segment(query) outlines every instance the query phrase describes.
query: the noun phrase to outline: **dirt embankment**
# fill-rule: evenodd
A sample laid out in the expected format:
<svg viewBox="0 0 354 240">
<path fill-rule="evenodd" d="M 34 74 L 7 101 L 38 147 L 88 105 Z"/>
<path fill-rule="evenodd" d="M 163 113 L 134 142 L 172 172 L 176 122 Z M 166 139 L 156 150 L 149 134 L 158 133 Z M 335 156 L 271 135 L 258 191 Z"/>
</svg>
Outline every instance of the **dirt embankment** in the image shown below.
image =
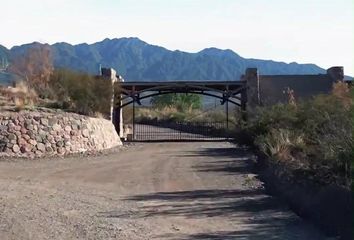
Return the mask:
<svg viewBox="0 0 354 240">
<path fill-rule="evenodd" d="M 352 195 L 351 191 L 343 187 L 334 185 L 330 186 L 323 186 L 315 183 L 301 176 L 295 176 L 292 171 L 285 166 L 275 163 L 264 156 L 260 155 L 259 164 L 260 174 L 261 178 L 265 183 L 266 188 L 269 193 L 283 199 L 290 207 L 290 208 L 300 216 L 309 220 L 317 225 L 328 234 L 334 236 L 341 236 L 340 238 L 344 240 L 352 240 L 352 218 L 353 214 Z"/>
</svg>

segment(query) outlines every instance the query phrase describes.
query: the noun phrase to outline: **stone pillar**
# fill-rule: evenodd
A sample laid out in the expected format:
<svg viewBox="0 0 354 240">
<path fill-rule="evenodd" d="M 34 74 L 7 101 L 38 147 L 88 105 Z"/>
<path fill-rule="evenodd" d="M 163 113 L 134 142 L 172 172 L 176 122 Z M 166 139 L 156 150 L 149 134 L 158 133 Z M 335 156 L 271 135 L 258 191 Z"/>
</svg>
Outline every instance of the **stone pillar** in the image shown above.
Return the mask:
<svg viewBox="0 0 354 240">
<path fill-rule="evenodd" d="M 114 84 L 118 82 L 123 82 L 124 80 L 121 76 L 117 75 L 116 71 L 114 69 L 110 68 L 102 68 L 101 71 L 102 76 L 106 77 L 111 81 L 112 87 L 112 91 L 110 110 L 110 119 L 114 124 L 117 131 L 118 135 L 122 138 L 124 134 L 123 125 L 123 110 L 120 106 L 122 105 L 122 101 L 120 100 L 115 104 L 114 100 L 115 100 Z"/>
<path fill-rule="evenodd" d="M 258 70 L 257 68 L 247 68 L 244 76 L 243 77 L 246 82 L 247 90 L 246 97 L 247 95 L 247 109 L 253 108 L 261 104 L 260 87 L 259 77 Z"/>
<path fill-rule="evenodd" d="M 328 75 L 332 78 L 334 82 L 339 81 L 343 81 L 344 79 L 344 68 L 340 66 L 335 66 L 333 67 L 332 67 L 328 69 L 327 70 L 327 75 Z"/>
</svg>

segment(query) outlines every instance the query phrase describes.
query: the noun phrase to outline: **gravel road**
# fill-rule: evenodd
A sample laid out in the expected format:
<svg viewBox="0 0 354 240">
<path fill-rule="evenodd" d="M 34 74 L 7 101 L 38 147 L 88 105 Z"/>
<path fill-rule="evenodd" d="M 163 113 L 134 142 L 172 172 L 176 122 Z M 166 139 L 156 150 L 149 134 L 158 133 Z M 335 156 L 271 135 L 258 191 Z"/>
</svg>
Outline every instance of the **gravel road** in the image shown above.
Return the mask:
<svg viewBox="0 0 354 240">
<path fill-rule="evenodd" d="M 17 239 L 125 239 L 195 239 L 283 239 L 299 239 L 306 240 L 327 239 L 310 224 L 299 218 L 275 198 L 265 194 L 261 184 L 251 173 L 252 155 L 247 151 L 225 142 L 194 142 L 190 143 L 159 143 L 139 144 L 122 151 L 87 157 L 75 157 L 34 160 L 1 160 L 0 165 L 0 240 Z"/>
</svg>

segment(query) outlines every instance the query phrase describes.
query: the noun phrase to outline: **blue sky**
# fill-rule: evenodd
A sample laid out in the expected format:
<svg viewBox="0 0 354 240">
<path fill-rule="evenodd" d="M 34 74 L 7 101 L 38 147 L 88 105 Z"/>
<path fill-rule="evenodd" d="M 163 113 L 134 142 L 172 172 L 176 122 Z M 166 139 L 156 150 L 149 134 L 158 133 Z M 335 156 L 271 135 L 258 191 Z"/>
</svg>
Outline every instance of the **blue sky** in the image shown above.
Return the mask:
<svg viewBox="0 0 354 240">
<path fill-rule="evenodd" d="M 288 62 L 315 63 L 324 68 L 336 65 L 343 65 L 347 74 L 354 75 L 354 63 L 353 59 L 354 47 L 353 19 L 354 1 L 350 0 L 195 0 L 0 0 L 1 22 L 2 33 L 0 39 L 0 44 L 7 47 L 35 41 L 46 43 L 52 43 L 64 41 L 74 44 L 85 42 L 90 43 L 100 41 L 106 38 L 137 37 L 149 43 L 162 46 L 172 50 L 178 49 L 183 51 L 196 52 L 207 47 L 216 47 L 224 49 L 232 49 L 243 57 L 269 59 Z"/>
</svg>

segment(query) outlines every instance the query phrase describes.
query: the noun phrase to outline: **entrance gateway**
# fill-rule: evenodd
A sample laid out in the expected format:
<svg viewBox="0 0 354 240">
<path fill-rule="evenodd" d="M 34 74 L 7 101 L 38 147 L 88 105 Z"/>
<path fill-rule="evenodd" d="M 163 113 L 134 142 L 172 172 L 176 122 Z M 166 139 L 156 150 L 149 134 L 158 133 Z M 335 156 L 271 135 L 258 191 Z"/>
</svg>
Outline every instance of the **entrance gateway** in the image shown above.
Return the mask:
<svg viewBox="0 0 354 240">
<path fill-rule="evenodd" d="M 120 82 L 118 86 L 119 98 L 116 104 L 113 118 L 116 128 L 121 125 L 122 110 L 127 106 L 132 105 L 133 110 L 132 123 L 132 140 L 139 141 L 156 141 L 160 140 L 169 141 L 196 140 L 221 140 L 227 137 L 227 130 L 229 126 L 229 103 L 239 107 L 244 110 L 246 105 L 246 89 L 244 81 L 212 81 L 171 81 L 149 82 L 139 82 L 135 81 L 129 82 Z M 137 105 L 142 105 L 142 101 L 152 97 L 167 94 L 197 94 L 212 97 L 220 100 L 220 105 L 225 105 L 226 120 L 221 122 L 193 122 L 146 120 L 136 121 L 135 111 Z"/>
<path fill-rule="evenodd" d="M 292 90 L 295 94 L 296 100 L 310 98 L 315 95 L 319 94 L 330 93 L 334 82 L 344 81 L 344 72 L 343 67 L 337 66 L 327 69 L 326 73 L 308 75 L 259 75 L 257 68 L 247 68 L 244 75 L 242 75 L 241 80 L 220 81 L 204 80 L 191 81 L 181 80 L 152 82 L 142 81 L 134 81 L 124 82 L 123 78 L 116 74 L 115 70 L 102 68 L 100 73 L 111 80 L 113 87 L 115 84 L 114 99 L 112 96 L 111 113 L 111 118 L 120 137 L 125 139 L 123 121 L 123 111 L 125 107 L 131 105 L 134 110 L 136 105 L 141 105 L 143 100 L 152 97 L 167 94 L 181 93 L 192 94 L 196 94 L 213 97 L 220 100 L 220 104 L 225 106 L 226 121 L 222 123 L 200 123 L 147 121 L 138 123 L 135 118 L 135 111 L 133 111 L 133 122 L 132 130 L 133 136 L 132 140 L 186 140 L 216 138 L 226 137 L 222 133 L 221 129 L 228 131 L 229 103 L 238 107 L 243 111 L 248 110 L 260 105 L 271 105 L 280 102 L 287 102 L 288 98 L 287 94 L 288 90 Z"/>
</svg>

